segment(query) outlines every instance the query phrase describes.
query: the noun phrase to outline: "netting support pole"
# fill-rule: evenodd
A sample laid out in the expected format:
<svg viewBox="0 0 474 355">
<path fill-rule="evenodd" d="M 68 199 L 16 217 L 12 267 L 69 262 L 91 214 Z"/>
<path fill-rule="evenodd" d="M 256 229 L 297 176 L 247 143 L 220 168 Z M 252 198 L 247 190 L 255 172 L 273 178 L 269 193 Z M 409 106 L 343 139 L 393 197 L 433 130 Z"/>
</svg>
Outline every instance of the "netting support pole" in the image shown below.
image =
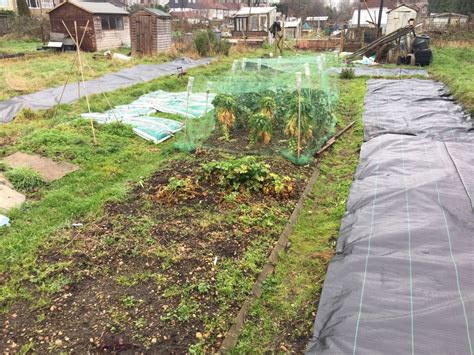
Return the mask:
<svg viewBox="0 0 474 355">
<path fill-rule="evenodd" d="M 188 92 L 187 97 L 186 111 L 185 128 L 184 126 L 185 132 L 185 136 L 189 143 L 188 125 L 189 123 L 189 100 L 190 96 Z"/>
<path fill-rule="evenodd" d="M 298 161 L 300 159 L 301 147 L 301 100 L 302 80 L 302 73 L 297 71 L 296 76 L 296 80 L 298 96 L 298 119 L 297 140 L 297 157 Z"/>
<path fill-rule="evenodd" d="M 298 95 L 298 127 L 297 152 L 297 156 L 298 160 L 300 159 L 301 143 L 301 93 L 299 90 Z"/>
</svg>

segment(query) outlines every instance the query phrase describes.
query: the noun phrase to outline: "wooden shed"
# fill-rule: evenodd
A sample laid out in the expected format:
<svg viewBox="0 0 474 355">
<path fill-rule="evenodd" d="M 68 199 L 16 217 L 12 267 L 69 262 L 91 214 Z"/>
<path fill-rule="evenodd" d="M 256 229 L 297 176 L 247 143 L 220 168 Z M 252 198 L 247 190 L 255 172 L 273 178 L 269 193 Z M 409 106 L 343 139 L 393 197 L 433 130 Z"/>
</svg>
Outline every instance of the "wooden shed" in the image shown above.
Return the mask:
<svg viewBox="0 0 474 355">
<path fill-rule="evenodd" d="M 149 8 L 144 8 L 133 12 L 130 16 L 130 33 L 132 52 L 132 56 L 150 56 L 171 50 L 172 41 L 171 30 L 171 15 L 157 9 Z"/>
<path fill-rule="evenodd" d="M 286 40 L 298 39 L 301 37 L 302 33 L 302 22 L 300 18 L 295 18 L 293 19 L 289 19 L 285 21 L 284 22 L 284 35 Z"/>
<path fill-rule="evenodd" d="M 233 16 L 234 20 L 234 27 L 233 36 L 240 36 L 244 33 L 250 36 L 269 36 L 268 31 L 272 25 L 276 20 L 276 7 L 243 7 Z"/>
<path fill-rule="evenodd" d="M 388 17 L 387 21 L 386 34 L 392 33 L 393 32 L 408 25 L 410 20 L 416 21 L 418 10 L 415 6 L 407 5 L 403 4 L 389 11 L 388 12 Z"/>
<path fill-rule="evenodd" d="M 51 32 L 56 33 L 61 33 L 68 37 L 68 32 L 63 24 L 64 22 L 74 37 L 74 22 L 76 22 L 78 27 L 78 34 L 81 38 L 89 20 L 89 24 L 80 49 L 87 51 L 98 51 L 117 48 L 130 45 L 130 33 L 128 12 L 124 9 L 108 3 L 66 1 L 57 6 L 48 13 L 51 25 Z"/>
</svg>

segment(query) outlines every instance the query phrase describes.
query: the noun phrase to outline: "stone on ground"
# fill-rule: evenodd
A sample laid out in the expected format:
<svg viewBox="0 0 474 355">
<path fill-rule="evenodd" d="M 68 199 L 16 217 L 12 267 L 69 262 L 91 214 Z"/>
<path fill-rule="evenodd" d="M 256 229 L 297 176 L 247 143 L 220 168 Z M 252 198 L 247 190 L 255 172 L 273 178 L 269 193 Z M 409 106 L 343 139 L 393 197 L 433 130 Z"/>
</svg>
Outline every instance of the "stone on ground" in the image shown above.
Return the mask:
<svg viewBox="0 0 474 355">
<path fill-rule="evenodd" d="M 20 152 L 17 152 L 3 159 L 3 161 L 12 168 L 29 168 L 40 174 L 44 180 L 50 182 L 61 178 L 70 173 L 79 169 L 76 165 L 66 162 L 54 162 L 53 160 L 37 155 L 33 155 Z"/>
</svg>

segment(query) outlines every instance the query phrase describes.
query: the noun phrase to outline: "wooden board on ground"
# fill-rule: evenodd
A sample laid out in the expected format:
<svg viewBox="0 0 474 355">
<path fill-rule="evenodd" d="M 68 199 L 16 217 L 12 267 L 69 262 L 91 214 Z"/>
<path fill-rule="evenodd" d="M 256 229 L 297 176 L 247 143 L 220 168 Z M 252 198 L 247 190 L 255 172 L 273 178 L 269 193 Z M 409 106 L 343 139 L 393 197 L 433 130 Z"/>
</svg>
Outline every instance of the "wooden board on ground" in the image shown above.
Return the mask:
<svg viewBox="0 0 474 355">
<path fill-rule="evenodd" d="M 37 155 L 32 155 L 20 152 L 17 152 L 3 159 L 6 164 L 13 168 L 21 168 L 19 167 L 29 168 L 39 173 L 46 181 L 50 182 L 61 178 L 70 173 L 80 169 L 76 166 L 67 162 L 54 162 L 53 160 Z"/>
</svg>

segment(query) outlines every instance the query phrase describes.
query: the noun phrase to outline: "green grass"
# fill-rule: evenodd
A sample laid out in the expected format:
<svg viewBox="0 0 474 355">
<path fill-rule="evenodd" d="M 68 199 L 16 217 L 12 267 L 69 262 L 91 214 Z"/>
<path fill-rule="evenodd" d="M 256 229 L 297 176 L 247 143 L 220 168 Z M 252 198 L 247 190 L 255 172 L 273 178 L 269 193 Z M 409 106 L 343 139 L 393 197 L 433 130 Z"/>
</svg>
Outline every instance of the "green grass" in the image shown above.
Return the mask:
<svg viewBox="0 0 474 355">
<path fill-rule="evenodd" d="M 36 52 L 38 46 L 42 46 L 42 42 L 35 40 L 23 40 L 1 39 L 0 37 L 0 53 L 13 53 L 32 52 Z"/>
<path fill-rule="evenodd" d="M 430 69 L 430 73 L 437 79 L 447 84 L 456 99 L 463 104 L 473 117 L 474 115 L 474 47 L 451 47 L 447 46 L 442 48 L 434 48 L 434 58 L 433 63 Z"/>
<path fill-rule="evenodd" d="M 343 127 L 353 120 L 357 120 L 357 125 L 340 138 L 323 159 L 320 166 L 320 175 L 304 207 L 291 238 L 291 247 L 288 253 L 281 256 L 274 275 L 267 279 L 262 296 L 251 309 L 250 318 L 247 322 L 235 349 L 234 353 L 271 352 L 302 352 L 307 343 L 315 316 L 317 301 L 323 285 L 327 265 L 332 255 L 339 230 L 341 219 L 344 213 L 349 190 L 358 160 L 358 152 L 363 139 L 361 117 L 365 92 L 365 79 L 355 79 L 350 81 L 344 81 L 341 90 L 341 101 L 338 112 L 339 126 Z"/>
<path fill-rule="evenodd" d="M 45 88 L 63 85 L 66 81 L 71 70 L 75 55 L 74 52 L 40 52 L 22 58 L 2 60 L 0 68 L 0 100 L 4 100 L 19 95 L 35 92 Z M 102 53 L 82 53 L 82 60 L 85 80 L 87 80 L 101 76 L 107 73 L 114 72 L 139 64 L 159 63 L 167 61 L 173 58 L 165 54 L 151 58 L 134 58 L 130 61 L 124 61 L 108 59 L 103 56 Z M 80 73 L 76 68 L 69 78 L 69 82 L 76 82 L 80 80 Z M 2 48 L 0 44 L 0 52 L 2 52 Z"/>
<path fill-rule="evenodd" d="M 156 146 L 137 137 L 129 127 L 118 124 L 96 125 L 97 145 L 93 145 L 90 122 L 79 118 L 81 113 L 87 111 L 86 100 L 82 99 L 71 105 L 62 105 L 46 111 L 38 112 L 25 111 L 11 123 L 2 125 L 0 129 L 0 157 L 18 151 L 36 153 L 57 160 L 67 160 L 79 166 L 80 170 L 48 185 L 38 191 L 36 201 L 27 202 L 21 209 L 12 211 L 8 214 L 12 221 L 12 226 L 4 231 L 0 239 L 0 276 L 9 274 L 0 287 L 0 304 L 11 302 L 27 292 L 20 283 L 25 277 L 24 270 L 34 267 L 36 251 L 45 239 L 75 222 L 81 222 L 81 218 L 100 216 L 104 204 L 110 201 L 123 199 L 130 188 L 144 179 L 166 162 L 184 156 L 173 151 L 172 141 Z M 153 81 L 113 92 L 108 97 L 112 105 L 126 104 L 151 91 L 160 90 L 176 91 L 186 89 L 187 78 L 178 79 L 174 76 L 161 78 Z M 196 68 L 189 71 L 189 75 L 195 75 L 197 85 L 201 80 L 204 84 L 211 78 L 228 69 L 233 58 L 229 57 L 220 60 L 206 67 Z M 90 100 L 92 111 L 104 111 L 110 107 L 102 96 L 94 95 Z"/>
<path fill-rule="evenodd" d="M 17 169 L 6 170 L 5 176 L 8 180 L 14 187 L 16 189 L 23 192 L 32 192 L 44 186 L 46 183 L 42 177 L 35 171 L 29 168 L 15 168 Z"/>
</svg>

